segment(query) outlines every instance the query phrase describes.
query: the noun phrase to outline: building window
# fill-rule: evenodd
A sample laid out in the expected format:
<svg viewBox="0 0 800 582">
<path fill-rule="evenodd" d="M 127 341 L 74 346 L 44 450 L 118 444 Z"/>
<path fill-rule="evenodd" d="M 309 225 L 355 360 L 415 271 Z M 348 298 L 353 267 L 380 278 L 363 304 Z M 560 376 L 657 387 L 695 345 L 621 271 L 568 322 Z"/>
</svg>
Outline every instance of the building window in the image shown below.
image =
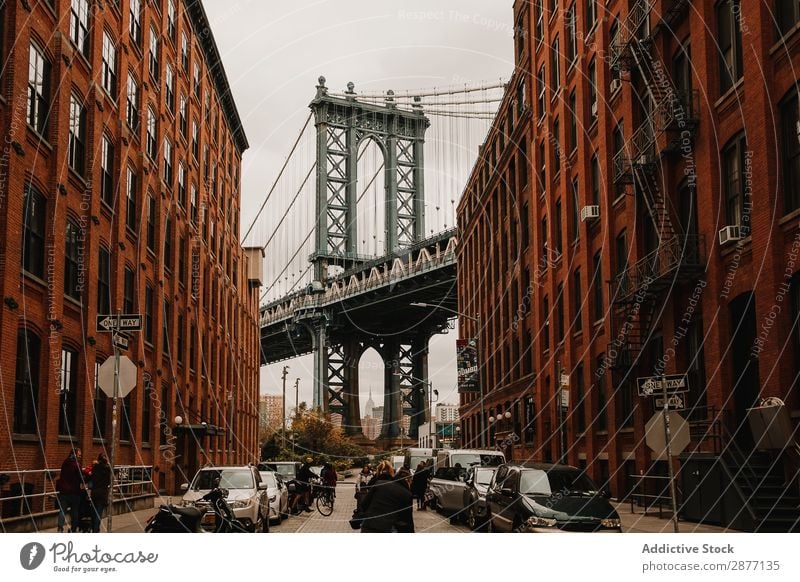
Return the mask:
<svg viewBox="0 0 800 582">
<path fill-rule="evenodd" d="M 571 191 L 572 189 L 572 212 L 571 214 L 572 218 L 573 242 L 577 242 L 580 238 L 580 221 L 579 182 L 577 177 L 572 182 Z"/>
<path fill-rule="evenodd" d="M 585 390 L 584 367 L 582 361 L 576 365 L 574 374 L 575 382 L 575 396 L 576 400 L 575 405 L 575 412 L 577 423 L 577 431 L 582 434 L 586 429 L 585 406 L 585 401 L 586 397 Z"/>
<path fill-rule="evenodd" d="M 742 76 L 742 57 L 740 15 L 740 0 L 723 0 L 716 6 L 717 22 L 717 39 L 720 55 L 720 93 L 724 93 L 732 87 Z"/>
<path fill-rule="evenodd" d="M 136 232 L 138 220 L 137 211 L 137 190 L 138 186 L 137 181 L 137 176 L 132 168 L 128 166 L 127 171 L 126 205 L 126 225 L 131 231 Z"/>
<path fill-rule="evenodd" d="M 581 279 L 580 269 L 576 269 L 573 274 L 573 290 L 574 314 L 573 328 L 576 333 L 582 331 L 582 309 L 583 301 Z"/>
<path fill-rule="evenodd" d="M 591 205 L 599 205 L 601 181 L 599 161 L 597 155 L 593 155 L 591 162 Z"/>
<path fill-rule="evenodd" d="M 540 194 L 545 194 L 547 187 L 546 175 L 547 165 L 548 167 L 547 160 L 546 149 L 544 139 L 539 144 L 538 160 L 539 164 L 539 180 L 541 189 Z"/>
<path fill-rule="evenodd" d="M 70 25 L 70 39 L 79 51 L 84 57 L 89 58 L 89 4 L 88 0 L 71 0 Z"/>
<path fill-rule="evenodd" d="M 593 259 L 593 269 L 592 284 L 593 288 L 594 318 L 595 321 L 599 321 L 603 319 L 605 312 L 604 307 L 602 271 L 602 263 L 601 252 L 598 252 Z"/>
<path fill-rule="evenodd" d="M 561 167 L 561 158 L 562 152 L 560 136 L 560 122 L 558 118 L 556 118 L 553 123 L 553 133 L 552 137 L 554 153 L 554 175 L 556 176 L 560 173 Z"/>
<path fill-rule="evenodd" d="M 566 314 L 564 308 L 564 290 L 563 285 L 559 285 L 557 291 L 557 299 L 556 308 L 558 321 L 557 324 L 557 338 L 559 343 L 564 340 L 565 332 L 565 324 Z"/>
<path fill-rule="evenodd" d="M 687 106 L 691 106 L 692 75 L 691 46 L 687 43 L 679 48 L 673 60 L 673 78 L 678 97 L 682 99 Z"/>
<path fill-rule="evenodd" d="M 577 115 L 577 101 L 574 89 L 570 95 L 568 107 L 569 107 L 569 147 L 571 153 L 576 151 L 578 147 L 578 138 Z"/>
<path fill-rule="evenodd" d="M 192 120 L 192 154 L 196 162 L 199 158 L 199 150 L 198 127 L 196 121 Z"/>
<path fill-rule="evenodd" d="M 745 194 L 744 190 L 746 157 L 746 139 L 744 134 L 740 134 L 731 141 L 722 152 L 722 158 L 723 194 L 725 202 L 727 225 L 739 225 L 743 230 L 743 236 L 747 236 L 749 228 L 749 216 L 745 216 Z"/>
<path fill-rule="evenodd" d="M 588 90 L 589 88 L 589 108 L 590 120 L 594 120 L 597 116 L 598 112 L 597 85 L 597 80 L 596 59 L 593 57 L 588 66 L 588 73 L 587 75 L 589 83 Z"/>
<path fill-rule="evenodd" d="M 179 277 L 179 283 L 186 285 L 186 276 L 187 272 L 186 267 L 186 240 L 185 236 L 181 235 L 179 241 L 178 271 Z"/>
<path fill-rule="evenodd" d="M 164 268 L 171 271 L 172 267 L 172 254 L 173 250 L 172 239 L 173 232 L 172 221 L 168 216 L 165 220 L 164 237 Z"/>
<path fill-rule="evenodd" d="M 80 227 L 68 218 L 66 226 L 65 243 L 64 294 L 71 298 L 80 302 L 83 288 L 83 264 L 81 236 Z"/>
<path fill-rule="evenodd" d="M 42 136 L 46 133 L 49 114 L 50 72 L 51 67 L 49 61 L 45 58 L 44 53 L 36 44 L 31 43 L 29 49 L 28 105 L 28 124 Z"/>
<path fill-rule="evenodd" d="M 596 358 L 596 369 L 595 373 L 596 379 L 596 413 L 595 415 L 596 429 L 600 431 L 607 431 L 607 406 L 606 383 L 605 364 L 605 355 L 602 354 Z"/>
<path fill-rule="evenodd" d="M 170 339 L 170 328 L 171 310 L 171 306 L 168 301 L 164 301 L 163 306 L 162 336 L 162 351 L 166 354 L 170 353 L 170 348 L 171 344 Z"/>
<path fill-rule="evenodd" d="M 165 85 L 165 101 L 169 110 L 174 113 L 175 109 L 175 77 L 174 70 L 171 64 L 166 64 Z"/>
<path fill-rule="evenodd" d="M 101 199 L 108 207 L 113 208 L 114 204 L 114 147 L 107 135 L 103 135 L 101 146 Z"/>
<path fill-rule="evenodd" d="M 167 187 L 171 189 L 172 185 L 173 177 L 172 152 L 172 145 L 168 138 L 165 137 L 163 144 L 163 179 Z"/>
<path fill-rule="evenodd" d="M 23 329 L 18 331 L 17 343 L 13 432 L 19 434 L 36 434 L 38 430 L 38 420 L 37 416 L 39 396 L 40 350 L 41 346 L 39 338 L 31 331 Z"/>
<path fill-rule="evenodd" d="M 175 5 L 174 0 L 168 0 L 167 9 L 167 29 L 168 35 L 173 42 L 175 42 L 177 38 L 176 13 L 176 9 Z"/>
<path fill-rule="evenodd" d="M 98 314 L 110 314 L 111 294 L 111 260 L 109 251 L 104 247 L 101 246 L 99 250 L 98 273 L 98 293 L 97 310 Z"/>
<path fill-rule="evenodd" d="M 789 32 L 800 20 L 800 2 L 797 0 L 775 0 L 776 34 L 776 38 L 780 38 Z"/>
<path fill-rule="evenodd" d="M 197 195 L 197 189 L 195 184 L 193 183 L 190 188 L 190 216 L 192 224 L 196 225 L 198 216 Z"/>
<path fill-rule="evenodd" d="M 612 50 L 619 50 L 618 44 L 619 24 L 617 17 L 614 18 L 609 28 L 609 37 L 612 46 Z M 611 83 L 620 80 L 620 72 L 618 67 L 609 67 L 609 76 Z M 612 93 L 612 94 L 621 87 L 621 83 L 617 83 L 617 88 Z"/>
<path fill-rule="evenodd" d="M 61 349 L 60 385 L 59 396 L 60 403 L 59 424 L 59 436 L 65 436 L 72 437 L 76 435 L 77 389 L 77 373 L 78 375 L 77 362 L 78 356 L 75 351 L 68 349 Z"/>
<path fill-rule="evenodd" d="M 182 313 L 179 313 L 177 320 L 177 342 L 176 349 L 177 353 L 176 355 L 178 363 L 182 366 L 184 362 L 184 351 L 185 347 L 184 334 L 184 317 Z"/>
<path fill-rule="evenodd" d="M 549 351 L 550 347 L 550 325 L 549 327 L 550 319 L 550 312 L 549 299 L 546 294 L 543 299 L 543 327 L 542 331 L 543 339 L 543 348 L 544 352 Z"/>
<path fill-rule="evenodd" d="M 130 314 L 134 313 L 135 305 L 135 275 L 133 270 L 126 266 L 124 273 L 123 290 L 123 313 Z"/>
<path fill-rule="evenodd" d="M 555 94 L 559 92 L 561 86 L 560 77 L 560 55 L 559 40 L 557 36 L 553 41 L 551 52 L 551 85 L 553 93 Z"/>
<path fill-rule="evenodd" d="M 116 101 L 117 78 L 116 67 L 116 47 L 113 38 L 104 30 L 103 35 L 102 60 L 102 84 L 105 91 Z"/>
<path fill-rule="evenodd" d="M 587 36 L 591 32 L 594 27 L 596 20 L 596 0 L 586 0 L 585 19 L 585 28 Z"/>
<path fill-rule="evenodd" d="M 151 345 L 153 342 L 153 315 L 154 293 L 151 286 L 147 284 L 145 291 L 145 341 Z"/>
<path fill-rule="evenodd" d="M 130 36 L 138 47 L 142 47 L 141 6 L 141 0 L 130 0 L 130 21 L 129 28 Z"/>
<path fill-rule="evenodd" d="M 158 81 L 159 77 L 159 37 L 158 32 L 155 28 L 151 26 L 150 30 L 149 53 L 149 72 L 152 79 Z"/>
<path fill-rule="evenodd" d="M 567 11 L 566 17 L 567 37 L 567 60 L 570 65 L 574 62 L 577 56 L 576 48 L 577 26 L 577 22 L 576 5 L 573 3 Z"/>
<path fill-rule="evenodd" d="M 182 136 L 187 137 L 188 124 L 187 113 L 187 97 L 182 93 L 180 97 L 179 116 L 179 128 Z"/>
<path fill-rule="evenodd" d="M 195 61 L 193 69 L 193 79 L 194 91 L 195 95 L 198 100 L 201 98 L 201 79 L 200 68 L 199 64 Z"/>
<path fill-rule="evenodd" d="M 156 115 L 152 108 L 148 107 L 147 134 L 146 138 L 147 154 L 150 159 L 155 162 L 157 158 L 157 120 Z"/>
<path fill-rule="evenodd" d="M 147 378 L 143 383 L 142 412 L 141 437 L 143 443 L 150 443 L 152 426 L 151 425 L 151 409 L 153 397 L 153 384 L 152 379 Z"/>
<path fill-rule="evenodd" d="M 186 168 L 183 162 L 179 162 L 178 177 L 178 201 L 181 207 L 184 208 L 186 207 Z"/>
<path fill-rule="evenodd" d="M 194 324 L 190 324 L 190 332 L 189 336 L 190 340 L 189 349 L 189 364 L 190 370 L 194 371 L 196 368 L 196 346 L 197 342 L 196 333 L 196 328 Z"/>
<path fill-rule="evenodd" d="M 626 237 L 626 232 L 624 229 L 616 238 L 615 250 L 616 266 L 616 274 L 621 275 L 626 272 L 628 265 L 628 251 Z"/>
<path fill-rule="evenodd" d="M 546 94 L 545 73 L 545 68 L 543 64 L 539 69 L 536 79 L 537 93 L 537 105 L 539 118 L 541 118 L 545 115 L 546 109 L 546 102 L 545 98 Z"/>
<path fill-rule="evenodd" d="M 39 192 L 29 185 L 26 189 L 24 203 L 24 235 L 22 259 L 22 266 L 25 271 L 40 278 L 44 277 L 45 234 L 46 212 L 46 199 Z"/>
<path fill-rule="evenodd" d="M 521 117 L 525 110 L 527 106 L 527 100 L 525 80 L 521 79 L 517 86 L 517 93 L 516 97 L 517 105 L 517 116 Z M 509 112 L 509 121 L 512 114 Z M 511 133 L 509 130 L 509 138 Z"/>
<path fill-rule="evenodd" d="M 798 135 L 798 127 L 800 127 L 800 116 L 798 110 L 798 94 L 796 90 L 792 90 L 791 94 L 783 101 L 780 107 L 781 139 L 781 160 L 783 175 L 783 187 L 785 212 L 788 213 L 800 207 L 800 135 Z"/>
<path fill-rule="evenodd" d="M 541 220 L 540 230 L 542 255 L 541 260 L 544 265 L 547 266 L 549 260 L 548 247 L 547 219 L 545 215 Z"/>
<path fill-rule="evenodd" d="M 139 101 L 139 87 L 133 75 L 129 72 L 128 74 L 127 89 L 127 101 L 126 120 L 129 127 L 132 131 L 137 131 L 139 126 L 139 109 L 138 105 Z"/>
<path fill-rule="evenodd" d="M 181 60 L 182 68 L 185 73 L 188 73 L 189 65 L 190 54 L 189 49 L 189 42 L 187 34 L 184 32 L 182 33 L 181 50 Z"/>
<path fill-rule="evenodd" d="M 94 375 L 95 380 L 94 384 L 93 413 L 93 437 L 97 439 L 105 438 L 107 431 L 107 398 L 105 394 L 99 386 L 99 372 L 101 365 L 101 358 L 98 357 L 97 361 L 95 362 Z"/>
<path fill-rule="evenodd" d="M 130 442 L 132 431 L 133 419 L 131 415 L 131 395 L 128 396 L 120 400 L 120 418 L 119 422 L 120 426 L 120 441 L 128 443 Z"/>
<path fill-rule="evenodd" d="M 85 169 L 86 129 L 86 111 L 80 98 L 73 93 L 70 98 L 70 119 L 69 132 L 68 155 L 69 166 L 77 173 L 83 177 Z"/>
<path fill-rule="evenodd" d="M 556 201 L 555 208 L 554 243 L 554 248 L 556 255 L 560 255 L 563 251 L 562 246 L 563 242 L 562 229 L 562 203 L 560 199 Z"/>
<path fill-rule="evenodd" d="M 154 197 L 150 193 L 147 196 L 147 246 L 150 251 L 155 251 L 156 227 L 155 223 L 156 217 L 156 202 Z"/>
<path fill-rule="evenodd" d="M 537 44 L 543 39 L 543 34 L 544 12 L 542 5 L 542 0 L 536 0 L 535 9 L 535 36 Z"/>
</svg>

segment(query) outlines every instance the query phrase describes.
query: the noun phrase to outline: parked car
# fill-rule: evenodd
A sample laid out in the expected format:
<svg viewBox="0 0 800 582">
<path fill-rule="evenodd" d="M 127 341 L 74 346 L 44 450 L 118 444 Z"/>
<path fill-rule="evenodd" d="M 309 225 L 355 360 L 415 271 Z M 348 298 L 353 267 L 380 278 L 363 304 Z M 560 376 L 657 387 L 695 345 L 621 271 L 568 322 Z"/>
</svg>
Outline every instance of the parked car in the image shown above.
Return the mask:
<svg viewBox="0 0 800 582">
<path fill-rule="evenodd" d="M 433 448 L 408 448 L 405 453 L 405 465 L 409 467 L 413 474 L 421 461 L 426 463 L 431 460 L 435 460 L 438 450 Z"/>
<path fill-rule="evenodd" d="M 469 468 L 466 475 L 463 502 L 465 516 L 464 517 L 471 531 L 483 531 L 486 525 L 487 517 L 486 494 L 493 477 L 497 469 L 492 467 L 476 467 Z"/>
<path fill-rule="evenodd" d="M 290 495 L 294 493 L 295 486 L 294 482 L 301 466 L 301 462 L 287 461 L 263 461 L 258 465 L 259 471 L 272 471 L 280 475 L 287 487 Z"/>
<path fill-rule="evenodd" d="M 201 522 L 204 527 L 213 526 L 215 522 L 215 515 L 208 501 L 203 501 L 202 497 L 214 488 L 215 481 L 219 478 L 219 487 L 228 492 L 226 499 L 236 518 L 243 523 L 252 531 L 268 531 L 268 501 L 266 496 L 267 484 L 262 482 L 258 470 L 253 466 L 227 466 L 225 467 L 205 467 L 199 470 L 190 484 L 184 483 L 180 488 L 186 492 L 181 500 L 184 507 L 195 507 L 205 512 Z"/>
<path fill-rule="evenodd" d="M 495 467 L 502 465 L 506 460 L 502 452 L 494 450 L 472 449 L 448 449 L 444 450 L 439 450 L 436 457 L 435 468 L 446 467 L 461 468 L 465 470 L 472 466 Z"/>
<path fill-rule="evenodd" d="M 571 466 L 541 463 L 521 464 L 504 464 L 497 469 L 486 495 L 489 531 L 498 532 L 543 532 L 566 531 L 589 532 L 621 532 L 621 524 L 619 516 L 608 500 L 608 493 L 599 489 L 582 471 Z"/>
<path fill-rule="evenodd" d="M 459 467 L 439 467 L 434 473 L 428 484 L 428 489 L 431 507 L 440 513 L 451 516 L 451 523 L 456 521 L 461 517 L 456 513 L 464 508 L 463 501 L 466 488 L 466 469 Z"/>
<path fill-rule="evenodd" d="M 279 474 L 273 471 L 260 471 L 260 475 L 263 482 L 267 484 L 267 492 L 269 507 L 269 518 L 271 522 L 279 523 L 289 515 L 289 498 L 288 487 Z"/>
</svg>

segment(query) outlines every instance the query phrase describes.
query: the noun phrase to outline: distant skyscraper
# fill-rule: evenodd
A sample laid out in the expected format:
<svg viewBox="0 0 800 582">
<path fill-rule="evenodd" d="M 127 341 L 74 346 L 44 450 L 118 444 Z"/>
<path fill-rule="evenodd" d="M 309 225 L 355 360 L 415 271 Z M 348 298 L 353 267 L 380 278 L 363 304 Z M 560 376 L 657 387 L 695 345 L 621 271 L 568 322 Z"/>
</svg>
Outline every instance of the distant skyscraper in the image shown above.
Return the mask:
<svg viewBox="0 0 800 582">
<path fill-rule="evenodd" d="M 459 421 L 459 410 L 457 405 L 443 404 L 437 404 L 436 409 L 436 421 L 443 423 L 454 423 Z"/>
<path fill-rule="evenodd" d="M 261 428 L 269 428 L 273 430 L 278 430 L 282 427 L 283 417 L 283 397 L 280 395 L 264 395 L 260 397 L 259 408 L 260 424 Z"/>
<path fill-rule="evenodd" d="M 374 417 L 373 411 L 374 407 L 374 402 L 372 396 L 372 390 L 370 387 L 369 397 L 366 403 L 365 408 L 365 412 L 364 417 Z"/>
</svg>

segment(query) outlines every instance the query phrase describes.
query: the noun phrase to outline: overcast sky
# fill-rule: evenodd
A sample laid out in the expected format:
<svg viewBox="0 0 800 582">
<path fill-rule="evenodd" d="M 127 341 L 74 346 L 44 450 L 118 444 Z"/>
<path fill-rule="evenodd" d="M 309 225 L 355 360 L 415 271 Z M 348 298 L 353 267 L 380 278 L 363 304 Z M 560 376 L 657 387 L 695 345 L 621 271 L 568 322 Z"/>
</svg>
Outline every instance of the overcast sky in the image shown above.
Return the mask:
<svg viewBox="0 0 800 582">
<path fill-rule="evenodd" d="M 318 76 L 324 75 L 331 90 L 343 91 L 348 81 L 354 81 L 357 91 L 403 90 L 507 79 L 513 69 L 512 0 L 336 0 L 295 0 L 291 2 L 266 2 L 262 0 L 204 0 L 205 5 L 250 145 L 243 162 L 242 227 L 249 225 L 308 114 Z M 456 402 L 455 331 L 431 340 L 430 377 L 442 401 Z M 382 404 L 382 371 L 374 369 L 378 356 L 370 351 L 362 360 L 361 397 L 362 412 L 370 386 L 377 406 Z M 285 363 L 290 366 L 289 385 L 300 377 L 300 400 L 310 402 L 312 382 L 311 357 L 303 357 Z M 280 393 L 280 365 L 262 368 L 261 393 Z"/>
</svg>

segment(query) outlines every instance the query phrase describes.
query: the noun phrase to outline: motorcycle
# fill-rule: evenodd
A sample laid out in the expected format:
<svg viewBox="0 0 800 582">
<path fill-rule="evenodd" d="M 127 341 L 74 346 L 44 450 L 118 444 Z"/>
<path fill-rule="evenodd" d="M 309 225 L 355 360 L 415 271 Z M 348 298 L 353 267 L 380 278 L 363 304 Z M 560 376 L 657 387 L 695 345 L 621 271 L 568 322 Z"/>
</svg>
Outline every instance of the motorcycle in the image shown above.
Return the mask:
<svg viewBox="0 0 800 582">
<path fill-rule="evenodd" d="M 145 528 L 145 533 L 202 533 L 206 531 L 202 527 L 202 519 L 206 512 L 195 507 L 182 507 L 171 505 L 161 505 L 158 511 L 148 522 Z M 217 483 L 214 488 L 201 499 L 210 502 L 210 507 L 215 516 L 215 523 L 212 533 L 242 533 L 249 532 L 248 528 L 236 518 L 226 499 L 229 492 L 225 489 L 220 489 Z"/>
</svg>

